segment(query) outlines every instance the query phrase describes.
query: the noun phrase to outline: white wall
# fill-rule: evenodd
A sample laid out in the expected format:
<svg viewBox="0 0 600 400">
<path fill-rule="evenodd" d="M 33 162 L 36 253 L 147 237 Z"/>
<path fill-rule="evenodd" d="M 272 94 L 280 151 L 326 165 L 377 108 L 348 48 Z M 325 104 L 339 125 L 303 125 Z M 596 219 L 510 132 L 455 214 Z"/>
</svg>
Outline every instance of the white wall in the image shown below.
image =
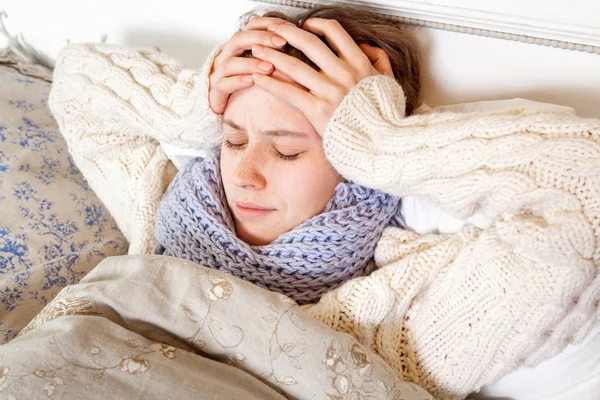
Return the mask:
<svg viewBox="0 0 600 400">
<path fill-rule="evenodd" d="M 414 30 L 422 45 L 425 99 L 431 106 L 463 102 L 518 97 L 572 106 L 582 115 L 600 117 L 600 55 L 591 54 L 443 31 L 415 28 Z M 108 42 L 130 45 L 159 46 L 162 51 L 178 57 L 192 66 L 199 66 L 213 46 L 226 40 L 233 34 L 239 16 L 258 4 L 248 0 L 212 0 L 208 2 L 176 0 L 165 1 L 150 0 L 130 2 L 121 0 L 87 1 L 64 0 L 40 1 L 4 0 L 0 6 L 8 12 L 7 28 L 14 33 L 23 32 L 28 41 L 53 57 L 68 37 L 71 41 L 99 41 L 103 34 L 108 35 Z"/>
<path fill-rule="evenodd" d="M 527 99 L 571 106 L 582 116 L 600 117 L 600 55 L 510 41 L 429 29 L 416 29 L 416 33 L 422 43 L 422 58 L 425 70 L 424 89 L 426 100 L 433 105 L 442 105 L 454 103 L 522 97 Z"/>
<path fill-rule="evenodd" d="M 50 0 L 5 0 L 0 3 L 0 9 L 4 9 L 8 14 L 6 25 L 11 33 L 23 32 L 27 41 L 53 57 L 68 39 L 72 42 L 98 42 L 103 34 L 107 34 L 107 42 L 138 46 L 158 46 L 163 51 L 180 58 L 191 66 L 199 66 L 213 46 L 228 39 L 234 31 L 239 16 L 258 4 L 247 0 L 213 0 L 209 1 L 163 0 L 101 0 Z"/>
</svg>

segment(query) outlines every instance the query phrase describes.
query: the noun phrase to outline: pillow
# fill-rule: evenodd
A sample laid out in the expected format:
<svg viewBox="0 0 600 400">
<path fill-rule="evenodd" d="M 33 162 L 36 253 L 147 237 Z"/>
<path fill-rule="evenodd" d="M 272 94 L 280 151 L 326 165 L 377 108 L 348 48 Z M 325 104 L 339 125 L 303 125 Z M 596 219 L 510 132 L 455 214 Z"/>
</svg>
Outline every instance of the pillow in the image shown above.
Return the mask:
<svg viewBox="0 0 600 400">
<path fill-rule="evenodd" d="M 9 341 L 64 287 L 77 282 L 106 257 L 125 254 L 128 246 L 126 239 L 119 231 L 115 222 L 74 164 L 66 145 L 46 104 L 51 83 L 23 74 L 5 65 L 0 66 L 0 169 L 0 344 Z"/>
<path fill-rule="evenodd" d="M 518 400 L 598 400 L 600 396 L 600 324 L 597 324 L 582 342 L 575 345 L 569 345 L 564 351 L 532 368 L 522 367 L 505 376 L 494 384 L 484 386 L 479 393 L 471 395 L 468 399 L 477 400 L 505 399 Z"/>
</svg>

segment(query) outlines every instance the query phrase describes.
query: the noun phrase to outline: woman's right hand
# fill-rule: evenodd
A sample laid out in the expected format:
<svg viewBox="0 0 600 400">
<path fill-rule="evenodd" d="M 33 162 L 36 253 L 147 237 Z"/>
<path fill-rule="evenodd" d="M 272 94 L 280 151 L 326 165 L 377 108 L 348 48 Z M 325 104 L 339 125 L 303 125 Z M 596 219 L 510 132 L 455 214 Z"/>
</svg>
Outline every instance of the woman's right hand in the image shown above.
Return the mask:
<svg viewBox="0 0 600 400">
<path fill-rule="evenodd" d="M 251 49 L 253 44 L 259 44 L 280 50 L 286 43 L 285 39 L 267 30 L 268 26 L 275 24 L 293 24 L 280 18 L 264 17 L 256 16 L 246 25 L 244 29 L 233 34 L 214 61 L 211 73 L 209 77 L 209 103 L 212 110 L 218 114 L 222 114 L 227 104 L 229 96 L 236 91 L 254 85 L 252 73 L 258 72 L 269 76 L 275 69 L 271 63 L 254 58 L 242 57 L 244 52 Z"/>
</svg>

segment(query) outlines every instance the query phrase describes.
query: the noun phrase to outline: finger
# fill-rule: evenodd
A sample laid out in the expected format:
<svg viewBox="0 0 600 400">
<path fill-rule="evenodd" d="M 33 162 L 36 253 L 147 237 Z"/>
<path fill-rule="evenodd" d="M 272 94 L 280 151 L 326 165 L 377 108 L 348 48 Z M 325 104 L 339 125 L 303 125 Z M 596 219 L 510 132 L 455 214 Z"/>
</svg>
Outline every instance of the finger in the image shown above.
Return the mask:
<svg viewBox="0 0 600 400">
<path fill-rule="evenodd" d="M 369 59 L 373 66 L 379 73 L 393 77 L 394 77 L 393 71 L 389 57 L 389 55 L 382 49 L 378 47 L 371 46 L 365 43 L 358 45 L 361 49 Z"/>
<path fill-rule="evenodd" d="M 251 74 L 245 75 L 238 75 L 221 79 L 217 85 L 216 89 L 220 94 L 225 95 L 230 95 L 238 90 L 246 88 L 254 85 L 254 80 Z"/>
<path fill-rule="evenodd" d="M 295 26 L 285 25 L 276 25 L 268 28 L 268 29 L 285 39 L 292 46 L 300 50 L 316 65 L 329 76 L 334 76 L 339 73 L 341 66 L 340 60 L 323 41 L 314 34 L 310 32 Z"/>
<path fill-rule="evenodd" d="M 253 72 L 257 72 L 265 74 L 269 74 L 274 71 L 274 67 L 272 63 L 260 59 L 244 57 L 231 57 L 216 68 L 213 73 L 213 76 L 216 81 L 223 78 L 238 75 L 242 75 L 246 74 L 250 76 Z"/>
<path fill-rule="evenodd" d="M 285 39 L 271 32 L 265 31 L 251 30 L 253 31 L 237 31 L 232 37 L 224 46 L 222 50 L 217 57 L 214 64 L 218 65 L 227 59 L 232 57 L 241 56 L 246 50 L 250 50 L 253 44 L 262 44 L 260 45 L 276 48 L 282 48 L 285 44 Z M 284 41 L 284 43 L 274 43 L 272 39 L 278 37 Z"/>
<path fill-rule="evenodd" d="M 228 102 L 229 96 L 236 91 L 247 88 L 252 87 L 254 83 L 252 75 L 239 75 L 234 77 L 224 78 L 218 81 L 216 86 L 209 91 L 209 103 L 214 112 L 221 115 L 223 113 Z"/>
<path fill-rule="evenodd" d="M 316 102 L 316 97 L 312 94 L 287 82 L 265 75 L 255 73 L 251 75 L 254 79 L 255 85 L 267 91 L 273 95 L 285 101 L 295 107 L 306 115 L 310 115 L 310 111 Z"/>
<path fill-rule="evenodd" d="M 290 22 L 280 18 L 255 16 L 249 22 L 243 29 L 243 31 L 252 30 L 267 30 L 268 26 L 275 24 L 286 24 L 295 25 Z"/>
<path fill-rule="evenodd" d="M 301 85 L 318 94 L 331 89 L 331 83 L 321 74 L 307 64 L 296 58 L 283 53 L 277 50 L 255 44 L 252 48 L 252 52 L 254 56 L 263 60 L 271 62 L 277 70 L 279 70 L 286 74 L 295 81 Z"/>
<path fill-rule="evenodd" d="M 340 59 L 349 63 L 355 62 L 364 56 L 363 53 L 351 36 L 346 31 L 338 21 L 333 19 L 313 18 L 308 18 L 302 25 L 302 29 L 305 29 L 317 35 L 324 36 L 329 44 L 335 51 Z"/>
</svg>

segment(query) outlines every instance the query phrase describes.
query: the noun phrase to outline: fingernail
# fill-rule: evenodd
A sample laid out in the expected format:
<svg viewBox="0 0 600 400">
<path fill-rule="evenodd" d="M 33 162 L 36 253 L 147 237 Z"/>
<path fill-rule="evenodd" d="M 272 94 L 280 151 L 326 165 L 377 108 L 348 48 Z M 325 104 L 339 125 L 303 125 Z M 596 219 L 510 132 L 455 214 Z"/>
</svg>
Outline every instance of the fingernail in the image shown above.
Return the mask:
<svg viewBox="0 0 600 400">
<path fill-rule="evenodd" d="M 278 46 L 283 46 L 287 43 L 285 39 L 284 39 L 280 37 L 276 36 L 272 38 L 273 45 L 274 44 Z"/>
<path fill-rule="evenodd" d="M 261 45 L 256 44 L 252 46 L 252 50 L 253 54 L 257 55 L 258 53 L 259 55 L 263 48 L 263 46 Z"/>
<path fill-rule="evenodd" d="M 253 77 L 251 76 L 244 76 L 242 79 L 243 82 L 249 83 L 253 82 Z"/>
<path fill-rule="evenodd" d="M 262 77 L 262 75 L 258 73 L 253 73 L 252 76 L 255 82 L 261 79 Z"/>
<path fill-rule="evenodd" d="M 258 64 L 259 68 L 265 71 L 269 71 L 273 65 L 271 63 L 264 61 L 263 61 Z"/>
<path fill-rule="evenodd" d="M 273 32 L 277 29 L 277 25 L 269 25 L 268 28 L 269 31 Z"/>
</svg>

